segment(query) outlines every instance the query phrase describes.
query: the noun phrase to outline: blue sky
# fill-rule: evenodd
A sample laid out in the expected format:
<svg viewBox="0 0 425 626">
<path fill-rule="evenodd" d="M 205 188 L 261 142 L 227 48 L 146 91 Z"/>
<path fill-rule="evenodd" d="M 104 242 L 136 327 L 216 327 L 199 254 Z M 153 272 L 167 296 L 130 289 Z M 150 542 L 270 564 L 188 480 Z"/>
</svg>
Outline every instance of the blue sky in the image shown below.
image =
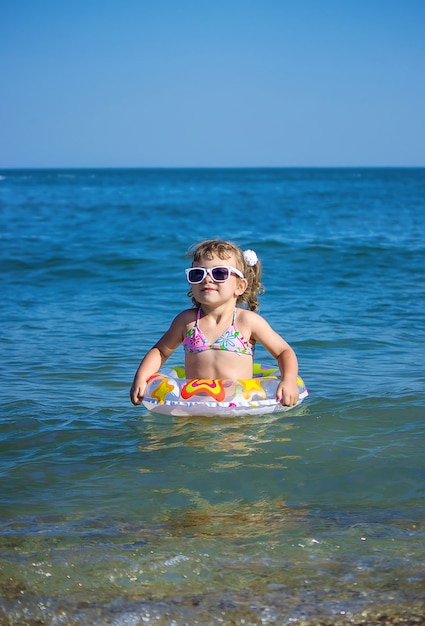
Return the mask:
<svg viewBox="0 0 425 626">
<path fill-rule="evenodd" d="M 0 104 L 0 167 L 145 167 L 332 166 L 425 166 L 425 2 L 421 0 L 70 0 L 18 0 L 3 7 L 0 28 L 1 93 Z"/>
</svg>

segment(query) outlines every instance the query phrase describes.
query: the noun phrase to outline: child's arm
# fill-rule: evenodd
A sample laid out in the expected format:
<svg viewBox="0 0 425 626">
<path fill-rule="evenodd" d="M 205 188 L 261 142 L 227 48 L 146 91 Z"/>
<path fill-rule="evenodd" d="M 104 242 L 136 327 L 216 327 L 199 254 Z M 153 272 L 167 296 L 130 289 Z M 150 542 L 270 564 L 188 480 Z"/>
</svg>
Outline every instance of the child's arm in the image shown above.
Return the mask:
<svg viewBox="0 0 425 626">
<path fill-rule="evenodd" d="M 147 353 L 141 362 L 135 374 L 130 393 L 130 398 L 133 404 L 138 405 L 142 403 L 147 381 L 150 377 L 160 369 L 175 350 L 182 342 L 184 329 L 186 323 L 187 313 L 183 312 L 176 317 L 168 330 L 163 336 Z"/>
<path fill-rule="evenodd" d="M 160 369 L 165 362 L 166 358 L 157 346 L 154 346 L 145 356 L 141 362 L 135 374 L 130 393 L 130 399 L 134 405 L 138 405 L 142 403 L 147 380 L 151 376 Z"/>
<path fill-rule="evenodd" d="M 282 379 L 277 388 L 276 395 L 276 399 L 282 404 L 288 406 L 293 406 L 299 401 L 299 391 L 297 383 L 298 369 L 298 362 L 294 350 L 287 344 L 287 346 L 280 354 L 277 359 L 281 374 Z"/>
<path fill-rule="evenodd" d="M 288 343 L 277 333 L 273 330 L 266 320 L 257 314 L 251 312 L 252 332 L 252 337 L 267 349 L 272 356 L 276 359 L 281 373 L 281 381 L 277 387 L 276 398 L 282 405 L 291 406 L 295 405 L 298 401 L 299 397 L 299 391 L 297 383 L 298 369 L 298 362 L 294 351 Z"/>
</svg>

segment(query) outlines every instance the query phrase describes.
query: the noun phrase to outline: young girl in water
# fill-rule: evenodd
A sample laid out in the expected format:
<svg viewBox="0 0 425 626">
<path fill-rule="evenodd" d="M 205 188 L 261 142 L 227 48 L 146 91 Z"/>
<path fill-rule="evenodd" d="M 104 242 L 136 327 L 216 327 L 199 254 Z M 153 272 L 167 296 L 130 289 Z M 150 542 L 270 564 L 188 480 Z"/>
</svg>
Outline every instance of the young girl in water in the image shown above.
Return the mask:
<svg viewBox="0 0 425 626">
<path fill-rule="evenodd" d="M 231 242 L 216 239 L 199 242 L 192 255 L 193 259 L 192 266 L 186 270 L 186 274 L 194 307 L 183 311 L 177 315 L 164 335 L 148 352 L 139 365 L 130 392 L 131 401 L 136 405 L 141 404 L 148 379 L 161 368 L 179 345 L 183 344 L 185 355 L 185 374 L 187 379 L 199 378 L 206 379 L 250 379 L 253 375 L 253 361 L 254 347 L 257 342 L 264 346 L 278 363 L 282 379 L 277 388 L 276 398 L 282 405 L 294 406 L 300 397 L 297 383 L 298 365 L 295 353 L 286 341 L 270 327 L 266 320 L 255 312 L 258 308 L 258 294 L 261 290 L 261 265 L 255 252 L 251 250 L 243 251 Z M 242 304 L 250 309 L 240 308 L 236 304 Z"/>
</svg>

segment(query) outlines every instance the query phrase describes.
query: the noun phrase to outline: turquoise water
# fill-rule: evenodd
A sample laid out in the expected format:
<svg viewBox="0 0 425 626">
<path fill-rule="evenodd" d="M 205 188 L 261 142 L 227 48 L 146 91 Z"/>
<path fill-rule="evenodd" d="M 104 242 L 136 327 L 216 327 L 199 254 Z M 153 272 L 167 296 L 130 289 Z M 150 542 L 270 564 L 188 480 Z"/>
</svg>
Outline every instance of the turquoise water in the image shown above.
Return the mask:
<svg viewBox="0 0 425 626">
<path fill-rule="evenodd" d="M 225 170 L 9 170 L 0 171 L 1 244 L 0 537 L 0 624 L 225 624 L 378 623 L 423 618 L 425 582 L 424 501 L 425 169 L 229 169 Z M 188 305 L 185 251 L 194 241 L 211 236 L 227 237 L 256 250 L 263 262 L 265 291 L 260 311 L 297 351 L 302 375 L 311 394 L 301 406 L 282 415 L 241 419 L 156 417 L 129 403 L 128 391 L 139 360 L 179 311 Z M 269 365 L 271 359 L 259 348 L 257 359 Z M 169 362 L 182 363 L 180 350 Z"/>
</svg>

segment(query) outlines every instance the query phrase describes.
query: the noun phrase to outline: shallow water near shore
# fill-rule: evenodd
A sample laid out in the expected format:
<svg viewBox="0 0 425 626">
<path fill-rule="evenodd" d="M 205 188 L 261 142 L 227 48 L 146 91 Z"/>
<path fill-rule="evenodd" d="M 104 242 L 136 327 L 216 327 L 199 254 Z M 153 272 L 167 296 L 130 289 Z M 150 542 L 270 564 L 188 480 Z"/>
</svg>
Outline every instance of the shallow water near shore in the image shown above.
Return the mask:
<svg viewBox="0 0 425 626">
<path fill-rule="evenodd" d="M 424 431 L 425 169 L 263 170 L 13 170 L 0 172 L 2 299 L 1 317 L 0 516 L 0 623 L 7 625 L 47 624 L 136 626 L 140 624 L 318 624 L 425 623 Z M 211 236 L 227 237 L 256 250 L 263 262 L 265 288 L 260 311 L 296 350 L 310 396 L 300 406 L 284 414 L 243 418 L 176 418 L 154 415 L 129 403 L 128 391 L 137 363 L 182 308 L 188 306 L 185 251 L 194 241 Z M 256 360 L 271 365 L 270 357 L 259 349 Z M 181 351 L 170 360 L 181 364 Z"/>
</svg>

